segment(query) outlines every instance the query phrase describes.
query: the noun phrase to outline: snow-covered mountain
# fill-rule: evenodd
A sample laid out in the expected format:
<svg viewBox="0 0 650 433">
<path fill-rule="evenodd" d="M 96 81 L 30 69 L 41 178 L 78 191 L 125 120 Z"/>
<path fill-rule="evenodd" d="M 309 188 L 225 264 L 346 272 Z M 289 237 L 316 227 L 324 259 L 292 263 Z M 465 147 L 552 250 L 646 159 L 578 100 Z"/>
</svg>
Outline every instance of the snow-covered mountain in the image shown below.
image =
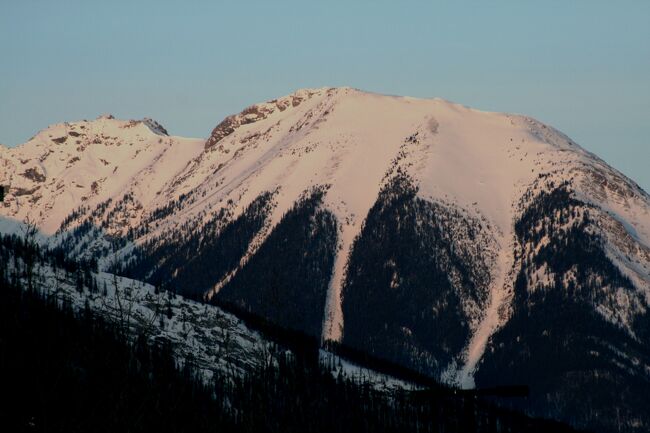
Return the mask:
<svg viewBox="0 0 650 433">
<path fill-rule="evenodd" d="M 184 168 L 188 161 L 200 153 L 203 147 L 204 140 L 169 137 L 163 127 L 153 120 L 129 121 L 116 120 L 110 115 L 103 115 L 93 121 L 83 121 L 53 125 L 40 132 L 26 143 L 15 148 L 0 147 L 0 184 L 10 188 L 4 200 L 2 214 L 21 221 L 28 218 L 37 223 L 45 234 L 53 234 L 72 211 L 81 207 L 93 207 L 108 198 L 122 196 L 126 191 L 133 192 L 142 206 L 147 206 L 168 180 Z"/>
<path fill-rule="evenodd" d="M 283 98 L 254 105 L 218 124 L 206 141 L 171 137 L 155 121 L 120 121 L 108 118 L 52 126 L 17 148 L 0 148 L 0 184 L 9 187 L 0 211 L 4 231 L 27 219 L 36 223 L 52 245 L 62 246 L 71 255 L 94 256 L 106 268 L 272 321 L 278 325 L 359 349 L 463 387 L 529 382 L 533 393 L 527 410 L 535 414 L 562 418 L 582 427 L 612 426 L 613 414 L 625 428 L 648 428 L 649 418 L 638 410 L 650 386 L 650 197 L 632 181 L 554 129 L 528 117 L 479 111 L 443 100 L 385 96 L 347 88 L 303 89 Z M 605 396 L 618 395 L 617 407 Z M 598 389 L 598 396 L 580 399 Z"/>
</svg>

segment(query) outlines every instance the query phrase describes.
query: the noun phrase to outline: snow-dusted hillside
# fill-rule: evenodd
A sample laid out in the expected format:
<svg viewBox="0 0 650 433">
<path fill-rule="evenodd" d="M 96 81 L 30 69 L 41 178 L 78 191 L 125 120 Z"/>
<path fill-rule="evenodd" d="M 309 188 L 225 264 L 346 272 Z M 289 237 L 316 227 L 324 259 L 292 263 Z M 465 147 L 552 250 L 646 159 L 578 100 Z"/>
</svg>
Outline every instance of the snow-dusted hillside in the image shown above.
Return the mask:
<svg viewBox="0 0 650 433">
<path fill-rule="evenodd" d="M 439 99 L 422 99 L 379 95 L 348 88 L 302 89 L 288 96 L 252 106 L 220 122 L 206 141 L 170 137 L 152 121 L 120 121 L 109 118 L 51 126 L 20 147 L 0 150 L 0 183 L 10 187 L 0 214 L 8 220 L 33 219 L 46 235 L 60 231 L 50 242 L 68 247 L 75 255 L 91 253 L 101 258 L 101 263 L 145 279 L 170 284 L 182 293 L 228 303 L 271 320 L 300 317 L 299 312 L 317 313 L 321 338 L 356 345 L 378 356 L 385 356 L 453 383 L 470 388 L 487 350 L 498 351 L 492 340 L 523 308 L 517 290 L 532 296 L 541 287 L 573 287 L 584 275 L 582 262 L 567 271 L 547 265 L 531 268 L 529 263 L 543 260 L 544 246 L 557 244 L 556 235 L 572 228 L 595 238 L 593 244 L 626 280 L 591 274 L 589 293 L 583 306 L 635 342 L 647 342 L 644 321 L 650 314 L 650 197 L 636 184 L 554 129 L 526 116 L 484 112 Z M 576 203 L 562 207 L 534 207 L 541 215 L 529 215 L 534 203 L 562 186 Z M 650 378 L 650 359 L 638 359 L 637 368 Z M 287 326 L 313 334 L 314 325 L 287 322 Z M 534 219 L 538 228 L 521 228 Z M 299 288 L 314 285 L 309 294 Z"/>
<path fill-rule="evenodd" d="M 91 121 L 83 121 L 53 125 L 41 131 L 26 143 L 14 148 L 0 147 L 0 184 L 10 188 L 1 207 L 3 216 L 20 221 L 28 219 L 37 224 L 44 234 L 50 235 L 55 233 L 65 218 L 74 210 L 80 207 L 94 208 L 99 203 L 111 198 L 119 198 L 127 191 L 133 193 L 142 206 L 148 206 L 166 182 L 185 167 L 189 160 L 201 152 L 205 140 L 180 138 L 167 136 L 165 129 L 150 118 L 139 121 L 118 121 L 108 114 Z M 134 219 L 127 225 L 138 225 L 138 220 Z"/>
<path fill-rule="evenodd" d="M 131 339 L 141 336 L 146 338 L 150 344 L 169 343 L 174 357 L 182 364 L 189 360 L 208 384 L 216 373 L 222 377 L 242 377 L 276 361 L 277 354 L 287 350 L 251 328 L 235 316 L 217 307 L 190 300 L 169 292 L 160 291 L 147 283 L 103 272 L 88 272 L 86 276 L 79 278 L 85 271 L 70 271 L 52 264 L 52 256 L 46 254 L 39 257 L 28 272 L 25 258 L 20 258 L 4 262 L 0 259 L 0 280 L 10 277 L 25 290 L 33 290 L 45 300 L 53 302 L 61 307 L 66 306 L 82 316 L 86 309 L 104 319 Z M 334 377 L 342 376 L 370 386 L 379 391 L 413 389 L 415 385 L 357 365 L 321 348 L 319 355 L 322 364 L 326 366 Z M 11 254 L 11 249 L 5 250 L 0 238 L 0 256 L 5 257 Z"/>
</svg>

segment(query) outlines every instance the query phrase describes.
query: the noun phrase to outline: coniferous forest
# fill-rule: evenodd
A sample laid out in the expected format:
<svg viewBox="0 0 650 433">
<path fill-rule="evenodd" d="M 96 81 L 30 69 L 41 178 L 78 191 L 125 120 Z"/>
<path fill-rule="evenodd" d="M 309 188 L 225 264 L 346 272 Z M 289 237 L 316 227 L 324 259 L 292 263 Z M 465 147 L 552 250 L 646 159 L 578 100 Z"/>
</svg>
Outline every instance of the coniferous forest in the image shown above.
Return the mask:
<svg viewBox="0 0 650 433">
<path fill-rule="evenodd" d="M 399 172 L 380 192 L 376 202 L 369 212 L 363 228 L 354 243 L 343 293 L 343 311 L 345 318 L 344 343 L 434 377 L 439 377 L 456 354 L 461 352 L 470 332 L 467 318 L 462 305 L 469 300 L 479 303 L 485 295 L 489 278 L 483 258 L 485 252 L 480 225 L 475 221 L 464 218 L 456 209 L 431 203 L 417 197 L 417 188 L 409 176 Z M 450 275 L 458 276 L 455 281 Z"/>
<path fill-rule="evenodd" d="M 242 432 L 444 432 L 467 431 L 491 432 L 546 431 L 572 431 L 563 425 L 529 418 L 520 414 L 499 409 L 473 395 L 456 395 L 452 392 L 399 392 L 387 394 L 341 376 L 335 377 L 328 368 L 300 351 L 288 352 L 284 347 L 274 346 L 273 361 L 244 376 L 217 374 L 209 381 L 200 375 L 191 360 L 179 361 L 164 341 L 151 345 L 144 336 L 130 335 L 87 308 L 79 312 L 25 285 L 28 266 L 9 267 L 9 261 L 53 263 L 52 253 L 32 248 L 19 239 L 6 237 L 0 243 L 0 381 L 3 404 L 0 408 L 0 425 L 3 431 L 22 432 L 34 431 L 97 432 L 107 431 Z M 82 276 L 89 264 L 77 264 L 78 271 Z M 92 290 L 82 281 L 80 290 Z"/>
<path fill-rule="evenodd" d="M 640 314 L 632 324 L 636 338 L 632 338 L 621 328 L 604 319 L 591 305 L 608 303 L 613 291 L 633 293 L 633 283 L 612 263 L 603 246 L 605 241 L 591 228 L 596 224 L 590 206 L 574 198 L 565 183 L 532 197 L 527 209 L 516 222 L 515 229 L 520 243 L 517 252 L 522 258 L 515 281 L 514 294 L 514 313 L 508 324 L 497 332 L 476 376 L 477 386 L 491 386 L 526 382 L 531 388 L 531 398 L 524 402 L 512 401 L 512 405 L 539 416 L 548 416 L 549 402 L 555 402 L 554 412 L 576 426 L 601 425 L 608 431 L 644 431 L 642 426 L 648 423 L 647 378 L 635 375 L 624 368 L 617 368 L 606 361 L 623 353 L 630 359 L 647 359 L 650 355 L 646 342 L 649 328 L 650 313 Z M 554 278 L 544 281 L 535 281 L 535 269 L 546 268 Z M 626 409 L 609 404 L 614 399 Z M 559 400 L 558 395 L 567 396 Z M 540 242 L 546 236 L 547 242 Z"/>
</svg>

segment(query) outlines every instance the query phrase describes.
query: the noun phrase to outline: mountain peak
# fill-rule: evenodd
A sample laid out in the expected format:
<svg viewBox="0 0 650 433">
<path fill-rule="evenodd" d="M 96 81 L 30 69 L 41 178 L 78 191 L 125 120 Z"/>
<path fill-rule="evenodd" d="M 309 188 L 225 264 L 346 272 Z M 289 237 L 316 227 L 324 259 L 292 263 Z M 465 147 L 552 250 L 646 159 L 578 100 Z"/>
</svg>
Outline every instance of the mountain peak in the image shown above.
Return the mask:
<svg viewBox="0 0 650 433">
<path fill-rule="evenodd" d="M 127 120 L 117 119 L 111 114 L 103 114 L 92 120 L 83 120 L 53 124 L 40 131 L 27 142 L 19 146 L 32 145 L 39 147 L 63 146 L 68 145 L 75 147 L 81 151 L 90 145 L 102 144 L 107 145 L 116 144 L 121 141 L 141 141 L 153 135 L 168 136 L 167 130 L 158 122 L 149 118 L 138 120 L 131 119 Z"/>
</svg>

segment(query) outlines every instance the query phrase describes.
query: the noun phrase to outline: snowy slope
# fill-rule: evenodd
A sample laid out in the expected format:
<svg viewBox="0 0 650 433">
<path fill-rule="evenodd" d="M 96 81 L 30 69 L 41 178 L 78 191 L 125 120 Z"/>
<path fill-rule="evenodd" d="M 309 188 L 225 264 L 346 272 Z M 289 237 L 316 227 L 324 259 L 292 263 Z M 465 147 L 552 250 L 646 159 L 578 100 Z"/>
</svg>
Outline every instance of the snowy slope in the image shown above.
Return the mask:
<svg viewBox="0 0 650 433">
<path fill-rule="evenodd" d="M 93 291 L 87 285 L 80 291 L 77 287 L 77 276 L 47 264 L 38 264 L 34 270 L 34 289 L 48 299 L 55 300 L 60 304 L 67 304 L 79 313 L 87 307 L 116 327 L 124 329 L 130 337 L 145 336 L 152 342 L 169 342 L 177 359 L 182 362 L 190 358 L 208 381 L 217 370 L 223 373 L 240 375 L 251 371 L 259 366 L 268 350 L 268 342 L 261 335 L 245 326 L 240 320 L 218 308 L 202 304 L 166 292 L 158 292 L 149 284 L 101 272 L 92 274 L 98 286 Z M 9 263 L 8 271 L 13 273 L 13 263 Z M 28 284 L 23 280 L 25 290 Z"/>
<path fill-rule="evenodd" d="M 2 216 L 21 221 L 27 218 L 36 223 L 45 234 L 54 234 L 69 213 L 81 206 L 92 208 L 102 201 L 120 196 L 127 191 L 132 191 L 145 207 L 150 203 L 165 182 L 176 173 L 183 169 L 188 160 L 199 153 L 203 147 L 204 140 L 169 137 L 163 127 L 150 119 L 139 121 L 123 121 L 106 114 L 93 121 L 83 121 L 53 125 L 40 132 L 26 143 L 14 148 L 0 148 L 0 184 L 10 188 L 2 209 Z"/>
<path fill-rule="evenodd" d="M 254 256 L 265 239 L 304 192 L 314 186 L 329 186 L 322 206 L 333 213 L 338 223 L 338 245 L 323 317 L 323 338 L 340 341 L 345 332 L 341 295 L 345 281 L 347 261 L 369 211 L 383 186 L 399 171 L 410 174 L 419 188 L 418 197 L 460 211 L 486 226 L 485 260 L 489 268 L 489 293 L 464 305 L 472 336 L 443 379 L 469 387 L 473 386 L 473 375 L 491 336 L 509 319 L 515 265 L 513 224 L 521 210 L 521 200 L 540 178 L 570 181 L 576 195 L 597 208 L 612 260 L 634 281 L 638 292 L 633 300 L 621 298 L 619 306 L 632 303 L 641 312 L 650 301 L 650 198 L 638 186 L 557 131 L 530 118 L 509 114 L 482 112 L 440 99 L 421 99 L 379 95 L 348 88 L 304 89 L 288 96 L 250 107 L 220 123 L 206 141 L 169 137 L 148 122 L 119 121 L 107 118 L 50 127 L 16 149 L 0 149 L 0 183 L 10 185 L 9 194 L 0 215 L 13 219 L 34 218 L 44 233 L 54 233 L 70 213 L 82 205 L 88 208 L 65 229 L 78 225 L 99 204 L 112 197 L 113 201 L 101 214 L 106 215 L 127 192 L 136 198 L 119 225 L 105 228 L 108 234 L 124 234 L 127 229 L 147 225 L 148 230 L 133 241 L 141 245 L 177 231 L 198 230 L 223 208 L 232 221 L 263 192 L 274 192 L 272 213 L 239 262 L 221 281 L 215 281 L 207 296 L 214 296 Z M 624 326 L 627 315 L 611 311 L 611 306 L 600 310 L 600 314 Z M 182 202 L 169 214 L 154 212 L 181 198 Z M 129 246 L 115 256 L 127 254 Z"/>
</svg>

